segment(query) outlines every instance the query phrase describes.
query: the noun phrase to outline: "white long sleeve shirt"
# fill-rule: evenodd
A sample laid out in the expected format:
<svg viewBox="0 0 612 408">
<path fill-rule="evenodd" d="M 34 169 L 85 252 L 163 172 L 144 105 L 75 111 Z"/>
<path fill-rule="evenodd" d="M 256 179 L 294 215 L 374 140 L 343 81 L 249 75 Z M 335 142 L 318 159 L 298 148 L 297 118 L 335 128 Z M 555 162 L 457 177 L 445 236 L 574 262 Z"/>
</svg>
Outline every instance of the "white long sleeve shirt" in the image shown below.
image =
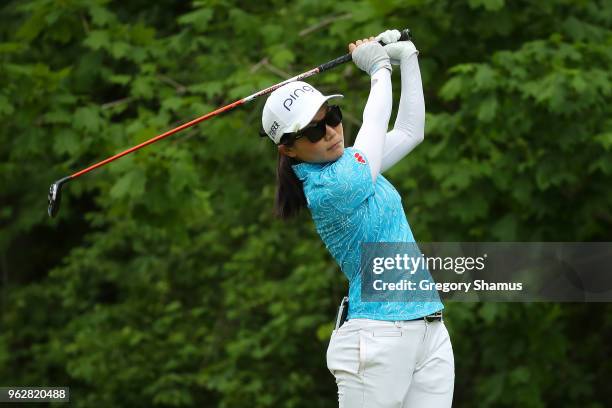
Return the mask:
<svg viewBox="0 0 612 408">
<path fill-rule="evenodd" d="M 380 69 L 371 76 L 371 90 L 363 114 L 363 122 L 353 146 L 364 153 L 368 160 L 373 182 L 380 173 L 387 170 L 413 150 L 424 138 L 425 108 L 421 77 L 416 52 L 401 60 L 400 64 L 401 78 L 401 94 L 398 112 L 393 129 L 387 132 L 392 106 L 392 97 L 391 74 L 387 69 Z"/>
</svg>

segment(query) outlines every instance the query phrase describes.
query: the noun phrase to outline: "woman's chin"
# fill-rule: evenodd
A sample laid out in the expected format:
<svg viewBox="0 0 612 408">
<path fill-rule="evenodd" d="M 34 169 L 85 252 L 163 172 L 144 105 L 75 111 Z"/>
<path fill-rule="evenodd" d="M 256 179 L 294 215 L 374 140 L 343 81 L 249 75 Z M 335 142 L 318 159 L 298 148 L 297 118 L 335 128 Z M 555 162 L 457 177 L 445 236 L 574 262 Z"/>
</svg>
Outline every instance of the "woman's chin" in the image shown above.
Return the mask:
<svg viewBox="0 0 612 408">
<path fill-rule="evenodd" d="M 331 160 L 335 160 L 339 158 L 343 155 L 344 151 L 344 147 L 343 143 L 341 143 L 336 147 L 329 151 Z"/>
</svg>

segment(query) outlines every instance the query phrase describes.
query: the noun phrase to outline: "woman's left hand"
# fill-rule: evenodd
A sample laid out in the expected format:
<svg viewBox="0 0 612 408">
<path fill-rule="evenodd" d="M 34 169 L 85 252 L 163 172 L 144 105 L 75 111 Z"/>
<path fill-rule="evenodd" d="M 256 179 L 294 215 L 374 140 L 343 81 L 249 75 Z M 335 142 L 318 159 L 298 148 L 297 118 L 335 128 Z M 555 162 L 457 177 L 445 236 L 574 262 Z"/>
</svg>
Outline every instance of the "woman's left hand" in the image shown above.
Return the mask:
<svg viewBox="0 0 612 408">
<path fill-rule="evenodd" d="M 394 43 L 400 40 L 401 34 L 399 30 L 393 29 L 395 30 L 387 30 L 381 33 L 377 36 L 375 38 L 376 41 L 382 41 L 385 45 L 388 44 Z"/>
<path fill-rule="evenodd" d="M 411 41 L 399 41 L 401 34 L 399 30 L 386 30 L 375 37 L 375 41 L 381 41 L 385 44 L 384 48 L 390 58 L 391 65 L 400 65 L 401 60 L 408 57 L 414 53 L 418 53 L 414 45 Z"/>
</svg>

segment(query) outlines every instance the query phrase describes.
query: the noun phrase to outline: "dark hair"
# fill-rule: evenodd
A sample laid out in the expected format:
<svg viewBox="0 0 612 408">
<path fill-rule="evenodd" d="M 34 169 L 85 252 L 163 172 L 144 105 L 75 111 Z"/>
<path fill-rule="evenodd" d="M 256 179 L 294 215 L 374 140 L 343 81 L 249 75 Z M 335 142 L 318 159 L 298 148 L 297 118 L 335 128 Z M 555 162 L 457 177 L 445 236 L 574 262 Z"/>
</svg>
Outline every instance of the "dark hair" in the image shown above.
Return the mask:
<svg viewBox="0 0 612 408">
<path fill-rule="evenodd" d="M 306 198 L 303 189 L 303 183 L 295 174 L 291 166 L 301 162 L 283 154 L 279 150 L 278 154 L 275 203 L 274 208 L 275 215 L 280 219 L 287 220 L 297 215 L 302 208 L 306 207 Z M 291 145 L 284 140 L 285 136 L 281 140 L 281 144 Z"/>
</svg>

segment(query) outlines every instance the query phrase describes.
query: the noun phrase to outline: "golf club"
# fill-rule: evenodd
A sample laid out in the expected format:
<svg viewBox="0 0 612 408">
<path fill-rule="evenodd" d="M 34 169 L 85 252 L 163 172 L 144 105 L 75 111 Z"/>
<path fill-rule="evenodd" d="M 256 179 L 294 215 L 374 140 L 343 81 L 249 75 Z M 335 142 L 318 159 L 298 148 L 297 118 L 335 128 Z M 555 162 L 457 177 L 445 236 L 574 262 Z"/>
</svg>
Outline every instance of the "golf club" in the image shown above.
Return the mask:
<svg viewBox="0 0 612 408">
<path fill-rule="evenodd" d="M 58 180 L 50 186 L 48 197 L 48 213 L 50 217 L 54 217 L 59 210 L 61 199 L 62 186 L 68 182 L 77 178 L 95 169 L 126 155 L 158 141 L 210 118 L 244 104 L 253 100 L 260 96 L 265 95 L 286 84 L 293 81 L 298 81 L 325 71 L 352 60 L 352 54 L 349 53 L 330 61 L 310 70 L 243 98 L 186 123 L 135 146 L 64 178 Z M 403 29 L 399 41 L 406 41 L 411 39 L 411 34 L 409 29 Z M 385 45 L 381 40 L 381 45 Z"/>
</svg>

